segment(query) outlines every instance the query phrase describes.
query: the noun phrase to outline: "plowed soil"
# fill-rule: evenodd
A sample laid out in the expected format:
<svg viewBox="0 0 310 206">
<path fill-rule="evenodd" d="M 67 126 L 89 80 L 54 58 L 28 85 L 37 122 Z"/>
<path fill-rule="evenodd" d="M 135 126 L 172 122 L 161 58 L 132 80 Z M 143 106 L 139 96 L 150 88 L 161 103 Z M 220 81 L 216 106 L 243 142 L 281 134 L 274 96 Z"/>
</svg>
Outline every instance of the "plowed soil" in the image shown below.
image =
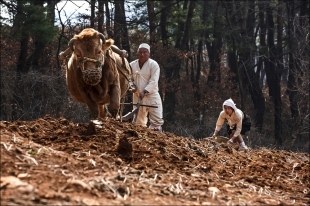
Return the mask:
<svg viewBox="0 0 310 206">
<path fill-rule="evenodd" d="M 176 136 L 171 133 L 154 131 L 131 124 L 109 119 L 103 122 L 95 121 L 88 123 L 77 123 L 71 122 L 64 118 L 53 118 L 47 115 L 43 118 L 31 121 L 0 122 L 1 136 L 1 205 L 147 205 L 278 205 L 310 205 L 310 170 L 309 154 L 262 148 L 245 152 L 225 146 L 226 144 L 211 138 L 207 138 L 199 141 L 189 138 Z"/>
</svg>

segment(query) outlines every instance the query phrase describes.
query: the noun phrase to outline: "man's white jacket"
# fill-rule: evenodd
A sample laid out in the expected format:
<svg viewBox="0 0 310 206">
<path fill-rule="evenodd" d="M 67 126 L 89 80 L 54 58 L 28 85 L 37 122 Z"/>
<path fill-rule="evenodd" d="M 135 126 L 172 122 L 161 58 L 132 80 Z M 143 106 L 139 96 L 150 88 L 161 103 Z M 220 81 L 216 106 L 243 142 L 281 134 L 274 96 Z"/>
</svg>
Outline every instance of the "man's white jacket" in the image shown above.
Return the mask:
<svg viewBox="0 0 310 206">
<path fill-rule="evenodd" d="M 144 96 L 144 97 L 141 102 L 141 104 L 150 105 L 161 105 L 161 98 L 158 91 L 158 84 L 160 73 L 160 68 L 157 62 L 150 58 L 144 63 L 144 64 L 142 68 L 140 70 L 138 59 L 131 62 L 130 64 L 132 68 L 132 72 L 135 85 L 136 85 L 138 90 L 133 96 L 133 104 L 137 103 L 138 99 L 139 92 L 145 90 L 149 92 Z M 146 106 L 139 109 L 143 109 L 146 110 Z"/>
</svg>

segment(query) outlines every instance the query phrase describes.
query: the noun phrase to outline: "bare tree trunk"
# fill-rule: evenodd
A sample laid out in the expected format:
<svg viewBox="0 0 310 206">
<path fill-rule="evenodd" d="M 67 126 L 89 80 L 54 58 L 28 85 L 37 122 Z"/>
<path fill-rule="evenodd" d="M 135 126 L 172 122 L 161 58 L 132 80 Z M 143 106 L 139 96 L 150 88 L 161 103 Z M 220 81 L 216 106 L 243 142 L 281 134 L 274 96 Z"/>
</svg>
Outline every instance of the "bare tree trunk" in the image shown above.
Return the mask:
<svg viewBox="0 0 310 206">
<path fill-rule="evenodd" d="M 115 8 L 114 21 L 114 34 L 113 38 L 115 42 L 114 43 L 116 46 L 121 47 L 122 37 L 122 30 L 121 32 L 122 24 L 122 12 L 123 14 L 122 8 L 122 4 L 125 2 L 122 0 L 116 0 L 118 1 L 114 1 Z"/>
<path fill-rule="evenodd" d="M 189 44 L 189 34 L 191 27 L 191 22 L 193 17 L 193 13 L 195 6 L 196 1 L 190 1 L 189 7 L 186 20 L 185 28 L 181 43 L 180 47 L 182 51 L 183 50 L 189 51 L 189 47 L 188 42 Z"/>
<path fill-rule="evenodd" d="M 274 97 L 275 93 L 275 88 L 274 86 L 276 74 L 275 61 L 276 52 L 276 48 L 274 44 L 274 29 L 273 14 L 272 12 L 273 8 L 271 8 L 270 4 L 268 1 L 266 10 L 267 16 L 267 43 L 269 50 L 268 60 L 266 62 L 266 67 L 267 65 L 266 71 L 266 75 L 269 91 L 269 96 Z"/>
<path fill-rule="evenodd" d="M 258 81 L 260 86 L 263 87 L 264 83 L 263 83 L 265 75 L 265 61 L 267 53 L 266 54 L 267 49 L 266 42 L 266 34 L 265 13 L 265 4 L 261 3 L 258 4 L 259 10 L 259 38 L 260 42 L 259 55 L 256 75 L 257 81 Z M 263 121 L 263 116 L 259 115 L 259 112 L 258 112 L 256 116 L 256 118 L 261 118 L 260 121 L 257 121 L 256 126 L 257 126 L 259 131 L 262 131 Z M 259 111 L 263 111 L 265 110 L 265 104 L 262 104 L 263 108 Z"/>
<path fill-rule="evenodd" d="M 251 63 L 250 64 L 252 68 L 251 69 L 247 69 L 247 78 L 244 79 L 245 83 L 247 81 L 248 86 L 254 106 L 255 110 L 256 110 L 255 115 L 255 125 L 259 131 L 263 130 L 262 129 L 264 119 L 265 107 L 265 99 L 263 95 L 261 86 L 259 82 L 259 78 L 260 72 L 258 71 L 255 72 L 253 66 L 256 62 L 251 62 L 252 56 L 250 56 L 248 57 L 247 57 Z M 248 3 L 249 5 L 247 21 L 247 34 L 249 35 L 248 39 L 250 40 L 249 44 L 249 46 L 254 48 L 256 43 L 254 35 L 255 15 L 255 6 L 253 1 L 249 1 Z M 250 49 L 252 55 L 253 55 L 254 51 L 253 49 Z M 251 43 L 252 46 L 250 46 Z"/>
<path fill-rule="evenodd" d="M 56 4 L 60 1 L 58 0 L 49 0 L 47 1 L 48 7 L 48 12 L 47 14 L 50 19 L 52 25 L 54 25 L 55 17 L 55 12 Z M 55 54 L 55 59 L 58 59 L 58 56 L 60 47 L 57 47 L 57 52 Z M 58 60 L 57 63 L 58 68 L 60 68 L 60 63 Z M 58 38 L 60 39 L 61 37 L 60 38 L 61 34 Z M 62 25 L 61 25 L 62 27 L 64 26 Z M 58 70 L 57 70 L 58 72 L 60 71 Z"/>
<path fill-rule="evenodd" d="M 282 140 L 282 110 L 281 89 L 281 78 L 283 70 L 283 44 L 282 46 L 283 37 L 282 39 L 283 33 L 283 2 L 281 1 L 278 6 L 277 19 L 278 26 L 277 31 L 277 62 L 276 81 L 275 96 L 274 100 L 275 108 L 275 138 L 280 141 Z"/>
<path fill-rule="evenodd" d="M 210 62 L 210 72 L 208 77 L 208 81 L 209 85 L 214 86 L 213 83 L 218 83 L 221 81 L 220 76 L 220 68 L 222 49 L 222 35 L 220 30 L 221 26 L 220 24 L 218 12 L 220 3 L 220 1 L 217 1 L 216 4 L 214 13 L 213 18 L 214 18 L 213 31 L 213 37 L 214 39 L 212 43 L 212 52 L 210 52 L 210 56 L 208 57 L 211 57 Z"/>
<path fill-rule="evenodd" d="M 32 69 L 35 70 L 39 70 L 39 61 L 40 57 L 42 54 L 44 50 L 46 45 L 45 44 L 42 40 L 42 37 L 38 35 L 40 35 L 41 34 L 34 36 L 34 44 L 35 48 L 33 53 L 27 58 L 27 62 L 26 65 L 30 67 L 32 66 Z M 38 6 L 43 7 L 43 2 L 41 1 L 35 1 L 34 5 Z"/>
<path fill-rule="evenodd" d="M 294 53 L 294 43 L 295 45 L 294 37 L 294 33 L 293 22 L 295 15 L 294 5 L 294 1 L 288 1 L 286 3 L 288 11 L 287 10 L 288 16 L 288 37 L 289 51 L 290 49 L 289 56 L 289 74 L 288 79 L 287 92 L 289 96 L 290 103 L 291 115 L 295 123 L 296 123 L 296 121 L 299 117 L 299 108 L 297 98 L 297 71 L 293 53 Z"/>
<path fill-rule="evenodd" d="M 249 2 L 248 8 L 249 6 L 247 21 L 247 28 L 244 23 L 244 19 L 241 7 L 238 1 L 234 3 L 236 7 L 236 12 L 238 19 L 240 29 L 241 37 L 242 51 L 239 52 L 240 65 L 239 68 L 243 67 L 242 72 L 238 72 L 239 76 L 239 82 L 245 85 L 243 86 L 249 89 L 254 107 L 256 111 L 255 118 L 255 125 L 260 129 L 263 123 L 263 119 L 265 108 L 265 102 L 260 85 L 258 79 L 255 75 L 253 63 L 252 58 L 253 60 L 253 55 L 254 51 L 253 48 L 255 44 L 254 36 L 253 34 L 255 22 L 254 13 L 254 6 L 253 2 Z M 245 106 L 244 104 L 245 100 L 245 95 L 241 92 L 241 109 L 244 110 Z M 242 89 L 239 90 L 242 91 Z"/>
<path fill-rule="evenodd" d="M 157 42 L 156 37 L 156 18 L 154 10 L 154 1 L 148 0 L 147 1 L 147 5 L 149 20 L 150 36 L 150 43 L 151 45 Z"/>
<path fill-rule="evenodd" d="M 204 37 L 205 38 L 206 29 L 202 29 L 200 33 L 200 39 L 198 43 L 197 65 L 197 68 L 195 80 L 193 87 L 194 95 L 194 99 L 196 104 L 194 104 L 194 107 L 198 108 L 200 114 L 204 114 L 205 112 L 205 104 L 202 102 L 201 104 L 201 98 L 199 81 L 200 81 L 202 66 L 203 68 L 203 46 L 205 41 Z M 204 26 L 207 22 L 208 14 L 208 3 L 207 1 L 203 1 L 203 6 L 202 4 L 203 9 L 201 17 L 202 23 Z"/>
<path fill-rule="evenodd" d="M 236 41 L 235 37 L 232 35 L 231 34 L 227 40 L 228 44 L 232 45 L 231 46 L 231 49 L 228 49 L 227 56 L 228 65 L 230 69 L 233 73 L 237 74 L 238 70 L 238 66 L 236 54 L 237 53 L 236 44 L 237 44 Z M 226 9 L 226 19 L 231 30 L 234 25 L 233 23 L 237 22 L 236 21 L 236 16 L 234 10 L 234 5 L 232 1 L 226 0 L 224 4 L 224 5 Z M 233 87 L 233 88 L 238 89 L 238 82 L 240 82 L 238 77 L 239 76 L 235 75 L 234 76 L 232 79 L 234 80 L 235 84 Z"/>
<path fill-rule="evenodd" d="M 98 31 L 103 34 L 104 34 L 104 29 L 103 25 L 104 19 L 104 0 L 98 0 Z"/>
<path fill-rule="evenodd" d="M 241 109 L 243 110 L 245 106 L 245 93 L 243 88 L 247 88 L 245 87 L 248 86 L 244 80 L 247 81 L 247 73 L 248 68 L 252 69 L 252 65 L 250 65 L 250 62 L 246 62 L 248 61 L 251 54 L 251 52 L 249 49 L 249 44 L 248 37 L 246 34 L 246 26 L 244 20 L 244 16 L 243 14 L 241 5 L 239 1 L 236 1 L 235 4 L 236 10 L 237 20 L 239 24 L 241 37 L 242 41 L 241 40 L 242 47 L 242 51 L 239 52 L 239 65 L 241 66 L 238 66 L 237 74 L 239 78 L 239 88 L 241 100 Z M 246 52 L 244 51 L 247 50 Z"/>
<path fill-rule="evenodd" d="M 34 49 L 33 53 L 29 56 L 27 58 L 22 70 L 28 71 L 31 66 L 33 70 L 42 71 L 40 72 L 44 71 L 39 67 L 39 60 L 43 58 L 44 56 L 44 50 L 46 46 L 46 41 L 42 38 L 42 34 L 38 32 L 34 34 L 32 39 L 34 40 Z M 56 1 L 52 0 L 49 0 L 47 6 L 47 14 L 46 12 L 47 18 L 51 21 L 46 22 L 45 26 L 46 25 L 51 27 L 49 28 L 54 28 L 55 12 L 55 7 Z M 38 13 L 35 13 L 33 15 L 43 14 L 44 9 L 45 11 L 44 5 L 43 7 L 44 2 L 39 0 L 35 0 L 37 1 L 34 1 L 33 5 L 39 7 L 37 8 L 42 8 L 42 10 L 34 11 Z M 32 22 L 33 25 L 37 22 Z M 29 28 L 24 28 L 27 29 Z"/>
<path fill-rule="evenodd" d="M 175 118 L 175 113 L 176 97 L 175 95 L 177 90 L 179 86 L 179 64 L 180 60 L 179 58 L 178 60 L 176 56 L 171 56 L 168 61 L 168 65 L 163 65 L 164 67 L 165 76 L 166 84 L 167 84 L 165 88 L 165 97 L 163 102 L 164 118 L 166 123 L 168 123 L 164 125 L 168 125 L 173 123 Z M 168 32 L 166 27 L 167 25 L 167 18 L 168 18 L 167 14 L 169 11 L 169 9 L 163 9 L 160 19 L 160 27 L 162 40 L 163 44 L 163 47 L 168 49 Z M 167 1 L 162 1 L 163 7 L 165 8 L 170 3 Z"/>
<path fill-rule="evenodd" d="M 239 41 L 235 35 L 230 35 L 229 39 L 228 37 L 229 44 L 231 44 L 231 49 L 228 50 L 228 58 L 227 56 L 229 66 L 231 71 L 235 74 L 233 78 L 234 78 L 235 84 L 232 86 L 237 90 L 238 88 L 241 97 L 242 97 L 244 92 L 243 89 L 243 83 L 240 74 L 240 70 L 239 68 L 237 59 L 238 59 L 237 55 L 238 51 L 237 49 Z M 226 21 L 227 21 L 231 31 L 235 30 L 236 27 L 238 27 L 236 18 L 237 18 L 235 6 L 234 2 L 229 0 L 224 1 L 224 5 L 226 8 Z"/>
<path fill-rule="evenodd" d="M 91 0 L 90 4 L 91 6 L 91 13 L 90 22 L 90 26 L 91 28 L 95 28 L 95 4 L 96 0 Z"/>
<path fill-rule="evenodd" d="M 194 88 L 195 82 L 195 72 L 194 63 L 194 59 L 193 55 L 189 55 L 187 61 L 186 59 L 187 68 L 190 61 L 190 78 L 192 85 L 193 89 Z"/>
<path fill-rule="evenodd" d="M 264 66 L 266 65 L 265 62 L 266 57 L 267 53 L 266 38 L 266 27 L 264 14 L 265 12 L 265 4 L 261 3 L 258 4 L 259 12 L 259 37 L 260 43 L 259 52 L 259 56 L 257 70 L 257 75 L 261 77 L 259 81 L 260 81 L 260 84 L 263 88 L 264 83 L 263 83 L 265 75 L 265 71 Z"/>
<path fill-rule="evenodd" d="M 23 36 L 21 40 L 20 41 L 20 50 L 17 65 L 17 74 L 26 74 L 29 70 L 29 67 L 26 66 L 26 62 L 28 54 L 28 49 L 29 49 L 28 45 L 29 41 L 29 36 L 25 33 L 27 32 L 22 32 L 22 36 Z M 21 75 L 17 75 L 19 76 Z"/>
<path fill-rule="evenodd" d="M 168 45 L 168 34 L 167 36 L 168 32 L 166 27 L 167 25 L 167 11 L 168 10 L 164 9 L 163 10 L 160 17 L 160 23 L 161 37 L 163 45 L 163 47 L 167 47 Z M 167 3 L 168 2 L 164 1 L 162 2 L 163 6 L 164 7 L 165 7 Z"/>
<path fill-rule="evenodd" d="M 61 0 L 47 0 L 48 7 L 48 11 L 47 15 L 50 19 L 52 25 L 53 24 L 54 26 L 55 16 L 55 8 L 56 4 Z"/>
<path fill-rule="evenodd" d="M 201 97 L 200 92 L 200 88 L 199 83 L 201 74 L 200 76 L 200 74 L 202 69 L 203 59 L 203 42 L 202 38 L 201 38 L 198 43 L 198 48 L 197 61 L 196 74 L 194 83 L 193 87 L 194 95 L 194 100 L 195 102 L 194 107 L 197 108 L 199 113 L 201 113 L 201 110 L 204 108 L 200 106 Z M 203 35 L 200 36 L 203 37 Z"/>
<path fill-rule="evenodd" d="M 302 1 L 301 4 L 300 9 L 300 13 L 296 19 L 298 18 L 298 20 L 294 21 L 294 27 L 296 28 L 295 33 L 296 42 L 298 42 L 303 41 L 303 37 L 304 38 L 302 33 L 303 29 L 301 28 L 307 27 L 304 22 L 305 20 L 306 19 L 307 19 L 309 23 L 309 18 L 305 18 L 307 8 L 307 3 L 309 3 L 309 1 Z M 294 55 L 297 72 L 297 86 L 299 87 L 303 85 L 303 77 L 304 75 L 303 64 L 302 60 L 304 55 L 303 54 L 304 52 L 297 51 L 298 49 L 302 49 L 298 47 L 295 53 L 294 51 Z"/>
<path fill-rule="evenodd" d="M 310 2 L 308 1 L 302 1 L 302 3 L 300 9 L 300 17 L 298 25 L 298 36 L 301 41 L 304 42 L 308 41 L 308 44 L 301 44 L 301 50 L 304 52 L 300 52 L 300 65 L 301 69 L 303 72 L 303 83 L 301 86 L 302 90 L 305 95 L 301 95 L 303 104 L 302 104 L 300 109 L 301 113 L 305 115 L 309 114 L 310 106 L 310 97 L 309 93 L 310 87 L 309 89 L 310 84 L 309 67 L 309 61 L 310 57 L 309 55 L 310 51 L 309 32 L 309 10 L 308 10 Z M 310 126 L 308 126 L 308 136 L 310 133 Z M 308 115 L 308 122 L 310 122 L 310 115 Z"/>
<path fill-rule="evenodd" d="M 203 48 L 205 40 L 205 35 L 206 31 L 207 30 L 203 29 L 200 34 L 200 40 L 198 44 L 198 48 L 197 63 L 196 83 L 198 85 L 199 85 L 200 75 L 202 69 L 203 63 Z M 207 23 L 208 11 L 208 5 L 207 1 L 204 1 L 203 4 L 203 9 L 201 18 L 204 25 Z"/>
<path fill-rule="evenodd" d="M 130 48 L 129 44 L 128 31 L 126 23 L 125 8 L 124 6 L 125 2 L 124 0 L 119 0 L 114 2 L 115 6 L 115 10 L 114 27 L 114 35 L 115 45 L 119 46 L 121 49 L 125 49 L 129 54 L 128 60 L 129 58 L 130 60 Z"/>
<path fill-rule="evenodd" d="M 110 8 L 109 10 L 108 2 L 105 2 L 106 18 L 106 29 L 108 36 L 108 38 L 114 38 L 114 37 L 111 25 Z"/>
<path fill-rule="evenodd" d="M 16 77 L 14 90 L 12 103 L 13 107 L 12 114 L 12 120 L 16 120 L 20 118 L 22 116 L 23 108 L 23 99 L 19 95 L 23 93 L 22 91 L 23 89 L 20 84 L 21 79 L 23 74 L 27 74 L 30 67 L 26 66 L 26 62 L 28 54 L 29 46 L 28 48 L 29 39 L 29 35 L 27 31 L 23 26 L 23 21 L 26 17 L 23 12 L 23 2 L 18 1 L 17 4 L 17 13 L 15 18 L 14 21 L 13 27 L 17 28 L 21 28 L 21 32 L 20 48 L 17 65 L 16 72 Z"/>
<path fill-rule="evenodd" d="M 175 48 L 180 48 L 181 46 L 182 35 L 180 34 L 184 32 L 184 25 L 185 25 L 183 21 L 182 21 L 178 23 L 178 27 L 179 33 L 177 34 L 176 39 Z M 183 6 L 182 10 L 185 11 L 187 10 L 188 4 L 188 0 L 186 0 L 183 2 Z"/>
<path fill-rule="evenodd" d="M 210 29 L 206 28 L 205 32 L 205 36 L 204 37 L 207 50 L 209 59 L 209 62 L 213 62 L 214 60 L 213 61 L 212 46 L 211 41 L 207 40 L 210 38 Z M 210 2 L 208 1 L 204 1 L 204 9 L 206 9 L 211 6 L 212 6 Z M 205 13 L 204 20 L 206 24 L 209 16 L 209 12 L 207 10 Z"/>
</svg>

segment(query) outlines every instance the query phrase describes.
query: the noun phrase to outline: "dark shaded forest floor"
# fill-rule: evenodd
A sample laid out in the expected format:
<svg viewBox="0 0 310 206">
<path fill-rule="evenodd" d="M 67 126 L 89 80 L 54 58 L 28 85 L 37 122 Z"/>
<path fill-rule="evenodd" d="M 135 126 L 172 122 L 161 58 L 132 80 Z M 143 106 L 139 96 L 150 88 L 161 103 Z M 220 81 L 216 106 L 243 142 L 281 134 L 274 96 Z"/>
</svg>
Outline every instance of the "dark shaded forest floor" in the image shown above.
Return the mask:
<svg viewBox="0 0 310 206">
<path fill-rule="evenodd" d="M 0 122 L 1 136 L 1 205 L 32 205 L 36 204 L 53 205 L 105 205 L 109 204 L 144 205 L 254 205 L 310 205 L 310 169 L 309 154 L 261 148 L 245 152 L 230 148 L 220 139 L 206 138 L 200 141 L 175 135 L 167 132 L 161 133 L 130 124 L 109 119 L 105 122 L 93 121 L 81 124 L 71 122 L 63 118 L 56 119 L 48 116 L 32 121 Z"/>
</svg>

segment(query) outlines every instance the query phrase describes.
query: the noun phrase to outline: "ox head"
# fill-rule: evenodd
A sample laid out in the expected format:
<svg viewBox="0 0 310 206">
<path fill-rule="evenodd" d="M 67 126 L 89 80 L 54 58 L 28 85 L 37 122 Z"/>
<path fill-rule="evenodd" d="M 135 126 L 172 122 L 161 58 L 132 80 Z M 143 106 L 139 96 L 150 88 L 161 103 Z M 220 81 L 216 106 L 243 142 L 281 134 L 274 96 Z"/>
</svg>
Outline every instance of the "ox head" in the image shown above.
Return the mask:
<svg viewBox="0 0 310 206">
<path fill-rule="evenodd" d="M 76 60 L 78 69 L 81 69 L 83 76 L 83 80 L 88 84 L 93 86 L 99 83 L 101 79 L 102 75 L 102 66 L 104 63 L 104 59 L 105 51 L 110 48 L 114 41 L 106 41 L 104 35 L 93 29 L 88 28 L 76 35 L 69 41 L 69 46 L 73 53 L 72 57 Z"/>
</svg>

